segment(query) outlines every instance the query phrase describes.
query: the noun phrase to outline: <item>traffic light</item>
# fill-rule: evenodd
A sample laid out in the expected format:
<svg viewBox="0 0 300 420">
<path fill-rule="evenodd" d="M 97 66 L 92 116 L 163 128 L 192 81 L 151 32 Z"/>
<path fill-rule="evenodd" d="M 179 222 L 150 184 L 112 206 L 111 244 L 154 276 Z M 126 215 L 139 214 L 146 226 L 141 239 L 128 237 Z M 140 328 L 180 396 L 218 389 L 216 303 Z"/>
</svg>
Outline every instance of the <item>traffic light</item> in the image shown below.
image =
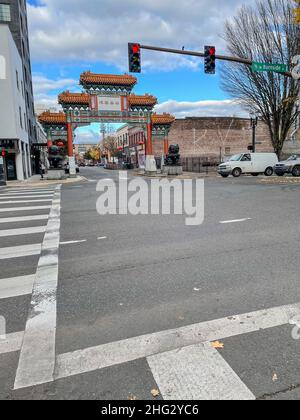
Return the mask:
<svg viewBox="0 0 300 420">
<path fill-rule="evenodd" d="M 204 50 L 205 58 L 205 73 L 208 74 L 215 74 L 216 70 L 216 48 L 213 46 L 205 46 L 205 52 Z"/>
<path fill-rule="evenodd" d="M 140 44 L 136 43 L 129 43 L 128 46 L 129 67 L 129 72 L 134 73 L 141 73 L 141 51 Z"/>
<path fill-rule="evenodd" d="M 6 151 L 2 149 L 1 152 L 1 156 L 4 157 L 6 156 Z"/>
</svg>

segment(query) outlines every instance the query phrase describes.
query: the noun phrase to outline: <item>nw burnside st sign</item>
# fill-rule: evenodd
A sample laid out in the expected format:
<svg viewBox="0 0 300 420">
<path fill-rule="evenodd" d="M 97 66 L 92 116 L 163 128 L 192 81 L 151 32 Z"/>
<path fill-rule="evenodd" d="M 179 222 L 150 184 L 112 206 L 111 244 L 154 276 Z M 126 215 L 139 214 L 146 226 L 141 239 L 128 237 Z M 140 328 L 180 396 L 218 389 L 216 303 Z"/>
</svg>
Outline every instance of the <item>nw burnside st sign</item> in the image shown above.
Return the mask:
<svg viewBox="0 0 300 420">
<path fill-rule="evenodd" d="M 281 64 L 265 63 L 253 62 L 252 65 L 252 70 L 255 72 L 275 72 L 284 73 L 288 71 L 288 66 L 285 64 Z"/>
</svg>

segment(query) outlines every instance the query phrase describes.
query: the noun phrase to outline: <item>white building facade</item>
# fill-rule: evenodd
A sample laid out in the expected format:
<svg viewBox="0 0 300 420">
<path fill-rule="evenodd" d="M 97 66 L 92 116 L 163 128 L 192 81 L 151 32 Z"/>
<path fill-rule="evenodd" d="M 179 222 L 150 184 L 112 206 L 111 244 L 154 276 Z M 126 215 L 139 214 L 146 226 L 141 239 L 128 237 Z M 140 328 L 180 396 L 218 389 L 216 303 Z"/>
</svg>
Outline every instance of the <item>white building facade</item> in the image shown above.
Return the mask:
<svg viewBox="0 0 300 420">
<path fill-rule="evenodd" d="M 5 154 L 3 165 L 6 180 L 24 180 L 31 176 L 31 160 L 30 147 L 28 133 L 28 123 L 27 121 L 25 91 L 24 86 L 22 61 L 8 25 L 4 23 L 0 23 L 0 124 L 0 152 Z"/>
</svg>

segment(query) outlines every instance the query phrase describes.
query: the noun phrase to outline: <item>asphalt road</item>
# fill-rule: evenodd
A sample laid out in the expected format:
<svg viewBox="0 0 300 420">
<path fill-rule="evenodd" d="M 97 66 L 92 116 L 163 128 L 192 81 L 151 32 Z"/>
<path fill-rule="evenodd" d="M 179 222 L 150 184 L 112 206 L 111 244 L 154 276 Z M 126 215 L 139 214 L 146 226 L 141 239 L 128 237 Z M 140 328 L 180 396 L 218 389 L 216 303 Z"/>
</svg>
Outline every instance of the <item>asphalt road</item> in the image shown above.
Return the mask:
<svg viewBox="0 0 300 420">
<path fill-rule="evenodd" d="M 100 216 L 95 209 L 100 193 L 96 191 L 97 181 L 107 177 L 117 180 L 118 174 L 99 168 L 84 168 L 82 173 L 88 180 L 79 184 L 65 185 L 61 189 L 57 284 L 53 281 L 54 293 L 44 290 L 44 295 L 27 292 L 0 298 L 0 315 L 5 318 L 7 333 L 12 339 L 14 333 L 20 333 L 20 343 L 10 342 L 7 350 L 0 350 L 0 398 L 85 399 L 152 399 L 151 390 L 158 389 L 162 398 L 232 398 L 224 391 L 232 385 L 236 398 L 279 399 L 300 399 L 300 341 L 292 338 L 293 326 L 287 322 L 300 312 L 300 307 L 281 307 L 300 303 L 299 185 L 263 185 L 258 178 L 246 177 L 238 179 L 206 178 L 205 183 L 205 220 L 201 226 L 185 226 L 185 216 Z M 0 297 L 2 280 L 33 275 L 44 255 L 15 255 L 17 246 L 45 244 L 44 232 L 0 237 L 0 267 Z M 48 350 L 44 352 L 54 364 L 54 380 L 44 377 L 42 365 L 37 369 L 42 379 L 38 381 L 32 372 L 33 357 L 39 360 L 45 342 Z M 0 231 L 20 228 L 47 227 L 48 219 L 0 223 Z M 29 211 L 0 212 L 0 219 L 36 215 L 51 215 L 53 209 L 38 209 Z M 46 315 L 40 324 L 32 325 L 38 311 L 34 305 L 43 300 L 51 305 L 43 305 Z M 10 189 L 0 190 L 0 210 L 14 206 L 30 206 L 34 204 L 1 204 Z M 209 350 L 207 343 L 219 339 L 222 348 Z M 50 324 L 55 334 L 44 334 Z M 10 248 L 11 256 L 5 257 L 4 248 Z M 50 194 L 48 187 L 40 194 Z M 235 318 L 243 313 L 245 317 Z M 22 341 L 24 330 L 26 339 Z M 231 324 L 238 321 L 237 327 Z M 42 202 L 39 206 L 50 204 Z"/>
</svg>

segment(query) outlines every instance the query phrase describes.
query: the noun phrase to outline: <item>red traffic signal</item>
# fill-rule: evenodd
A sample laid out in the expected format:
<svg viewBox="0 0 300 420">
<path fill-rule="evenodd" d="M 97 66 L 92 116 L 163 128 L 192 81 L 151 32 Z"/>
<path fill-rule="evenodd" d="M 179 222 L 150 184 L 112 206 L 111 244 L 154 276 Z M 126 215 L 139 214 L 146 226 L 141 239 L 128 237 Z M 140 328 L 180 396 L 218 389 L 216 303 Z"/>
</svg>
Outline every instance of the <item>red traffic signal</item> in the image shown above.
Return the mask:
<svg viewBox="0 0 300 420">
<path fill-rule="evenodd" d="M 132 50 L 133 54 L 137 54 L 140 53 L 140 45 L 138 44 L 133 44 L 132 46 Z"/>
<path fill-rule="evenodd" d="M 204 50 L 205 60 L 205 73 L 208 74 L 215 74 L 216 66 L 216 48 L 213 46 L 205 46 L 205 52 Z"/>
<path fill-rule="evenodd" d="M 4 150 L 1 151 L 1 156 L 4 157 L 6 156 L 6 151 Z"/>
<path fill-rule="evenodd" d="M 140 44 L 136 43 L 129 43 L 128 46 L 128 50 L 129 68 L 129 72 L 134 73 L 141 73 L 141 49 Z"/>
</svg>

